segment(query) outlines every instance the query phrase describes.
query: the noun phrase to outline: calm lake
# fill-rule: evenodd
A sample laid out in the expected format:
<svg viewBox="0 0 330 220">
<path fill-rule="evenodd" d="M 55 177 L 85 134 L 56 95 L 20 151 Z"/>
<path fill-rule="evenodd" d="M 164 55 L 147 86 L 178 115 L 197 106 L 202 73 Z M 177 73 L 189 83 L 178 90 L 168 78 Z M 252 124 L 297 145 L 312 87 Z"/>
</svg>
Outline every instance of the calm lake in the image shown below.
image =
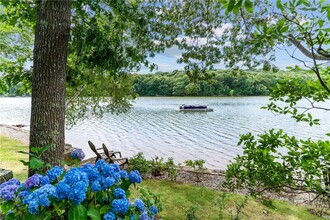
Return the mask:
<svg viewBox="0 0 330 220">
<path fill-rule="evenodd" d="M 243 151 L 237 145 L 239 135 L 251 132 L 255 134 L 259 134 L 272 128 L 278 129 L 282 128 L 289 134 L 301 138 L 326 139 L 325 133 L 330 132 L 330 113 L 325 111 L 315 111 L 314 117 L 321 119 L 321 126 L 310 127 L 305 123 L 298 123 L 286 116 L 274 114 L 260 108 L 268 103 L 268 97 L 191 97 L 143 97 L 136 100 L 132 109 L 127 114 L 115 115 L 108 114 L 102 119 L 91 118 L 83 121 L 71 129 L 66 131 L 66 142 L 83 149 L 88 157 L 93 156 L 86 141 L 90 140 L 100 147 L 103 142 L 111 149 L 120 150 L 124 156 L 130 157 L 142 151 L 148 159 L 157 156 L 166 158 L 173 157 L 176 162 L 182 162 L 187 159 L 204 159 L 209 168 L 225 169 L 230 160 Z M 29 124 L 31 98 L 0 98 L 0 124 Z M 214 109 L 214 112 L 200 113 L 183 113 L 178 111 L 180 104 L 205 104 Z M 330 102 L 323 105 L 330 107 Z"/>
</svg>

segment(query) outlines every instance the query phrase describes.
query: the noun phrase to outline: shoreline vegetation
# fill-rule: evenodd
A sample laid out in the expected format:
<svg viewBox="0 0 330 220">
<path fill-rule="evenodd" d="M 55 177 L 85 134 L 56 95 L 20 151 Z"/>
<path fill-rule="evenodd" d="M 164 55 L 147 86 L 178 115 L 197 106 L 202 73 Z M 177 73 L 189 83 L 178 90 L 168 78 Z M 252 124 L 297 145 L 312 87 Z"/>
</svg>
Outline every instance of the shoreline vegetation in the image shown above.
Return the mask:
<svg viewBox="0 0 330 220">
<path fill-rule="evenodd" d="M 200 181 L 196 181 L 195 174 L 193 170 L 181 166 L 178 170 L 177 182 L 171 182 L 167 175 L 155 177 L 151 175 L 144 175 L 143 181 L 140 187 L 147 188 L 160 197 L 163 206 L 163 210 L 160 214 L 161 219 L 184 219 L 188 212 L 194 211 L 195 215 L 200 219 L 217 219 L 221 216 L 225 219 L 231 219 L 238 214 L 241 219 L 300 219 L 305 220 L 320 219 L 315 215 L 308 210 L 312 209 L 307 202 L 308 198 L 302 196 L 299 200 L 288 195 L 274 196 L 276 195 L 268 195 L 275 199 L 273 208 L 266 206 L 250 197 L 246 200 L 244 196 L 245 191 L 227 192 L 227 190 L 221 187 L 220 183 L 224 180 L 224 172 L 207 170 L 202 175 Z M 2 156 L 0 166 L 2 168 L 13 170 L 14 177 L 24 181 L 27 177 L 27 169 L 17 160 L 21 159 L 25 160 L 27 156 L 23 154 L 16 153 L 17 150 L 27 151 L 28 149 L 25 143 L 15 140 L 15 136 L 21 129 L 22 135 L 28 134 L 22 128 L 18 128 L 14 126 L 0 125 L 1 151 Z M 238 204 L 242 205 L 242 210 L 237 210 Z M 7 133 L 11 133 L 11 137 L 8 137 Z M 137 193 L 133 190 L 133 197 Z"/>
<path fill-rule="evenodd" d="M 132 74 L 130 75 L 132 83 L 138 96 L 142 97 L 155 96 L 221 96 L 264 96 L 270 94 L 271 88 L 275 86 L 277 82 L 283 80 L 287 77 L 291 79 L 298 78 L 303 81 L 311 80 L 315 79 L 314 75 L 310 74 L 305 70 L 292 69 L 289 71 L 250 71 L 228 70 L 213 70 L 207 72 L 210 77 L 208 78 L 197 80 L 191 80 L 187 74 L 183 71 L 160 72 L 145 74 Z M 13 97 L 17 96 L 24 97 L 30 97 L 30 93 L 27 93 L 22 84 L 17 84 L 8 89 L 7 93 L 0 93 L 0 97 Z"/>
</svg>

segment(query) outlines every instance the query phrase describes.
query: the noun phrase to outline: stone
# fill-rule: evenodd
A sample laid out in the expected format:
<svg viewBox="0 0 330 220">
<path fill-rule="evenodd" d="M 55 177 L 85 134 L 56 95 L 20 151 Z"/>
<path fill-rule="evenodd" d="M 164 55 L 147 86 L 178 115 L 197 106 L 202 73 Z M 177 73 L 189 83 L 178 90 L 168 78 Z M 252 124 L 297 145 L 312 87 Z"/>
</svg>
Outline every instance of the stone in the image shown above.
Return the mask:
<svg viewBox="0 0 330 220">
<path fill-rule="evenodd" d="M 4 182 L 9 180 L 9 179 L 13 178 L 13 172 L 11 170 L 1 169 L 0 167 L 0 184 Z"/>
</svg>

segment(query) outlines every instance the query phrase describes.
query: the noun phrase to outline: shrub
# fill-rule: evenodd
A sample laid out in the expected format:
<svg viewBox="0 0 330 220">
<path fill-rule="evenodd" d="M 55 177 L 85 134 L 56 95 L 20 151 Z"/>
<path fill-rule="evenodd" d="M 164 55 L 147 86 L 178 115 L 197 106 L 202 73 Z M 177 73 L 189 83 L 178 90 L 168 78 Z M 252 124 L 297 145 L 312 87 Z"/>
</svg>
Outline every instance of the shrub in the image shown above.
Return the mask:
<svg viewBox="0 0 330 220">
<path fill-rule="evenodd" d="M 115 164 L 106 164 L 103 160 L 99 160 L 95 165 L 87 164 L 80 167 L 73 167 L 66 172 L 60 167 L 56 166 L 49 170 L 46 175 L 35 174 L 27 179 L 24 184 L 15 179 L 12 179 L 0 185 L 0 207 L 5 219 L 46 219 L 87 219 L 88 217 L 94 220 L 103 218 L 104 219 L 153 219 L 158 211 L 158 204 L 153 204 L 154 200 L 150 201 L 145 195 L 141 200 L 136 200 L 132 204 L 128 198 L 130 194 L 129 187 L 142 181 L 139 171 L 131 171 L 128 173 Z"/>
</svg>

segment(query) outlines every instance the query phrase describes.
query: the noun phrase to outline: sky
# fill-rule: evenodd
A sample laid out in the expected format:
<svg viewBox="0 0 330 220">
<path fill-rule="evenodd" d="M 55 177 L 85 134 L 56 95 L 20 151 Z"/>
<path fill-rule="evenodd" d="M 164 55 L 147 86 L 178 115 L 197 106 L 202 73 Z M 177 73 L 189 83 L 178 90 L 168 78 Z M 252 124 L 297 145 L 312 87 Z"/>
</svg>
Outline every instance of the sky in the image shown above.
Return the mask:
<svg viewBox="0 0 330 220">
<path fill-rule="evenodd" d="M 181 52 L 177 47 L 173 47 L 168 49 L 163 53 L 158 54 L 153 58 L 149 58 L 149 61 L 154 63 L 158 65 L 158 69 L 154 71 L 152 72 L 170 72 L 176 70 L 183 70 L 185 64 L 178 64 L 177 61 L 181 54 Z M 275 61 L 271 63 L 283 70 L 287 67 L 292 67 L 296 65 L 303 67 L 302 63 L 290 57 L 288 53 L 284 50 L 280 49 L 276 49 L 275 53 L 276 61 Z M 300 51 L 296 50 L 295 55 L 300 59 L 304 59 L 302 60 L 309 61 L 306 58 Z M 148 73 L 150 73 L 149 69 L 147 68 L 142 68 L 139 73 L 143 74 Z M 220 64 L 215 65 L 215 69 L 225 69 L 225 66 L 223 64 L 219 63 Z M 287 48 L 291 53 L 294 51 L 294 47 Z"/>
</svg>

